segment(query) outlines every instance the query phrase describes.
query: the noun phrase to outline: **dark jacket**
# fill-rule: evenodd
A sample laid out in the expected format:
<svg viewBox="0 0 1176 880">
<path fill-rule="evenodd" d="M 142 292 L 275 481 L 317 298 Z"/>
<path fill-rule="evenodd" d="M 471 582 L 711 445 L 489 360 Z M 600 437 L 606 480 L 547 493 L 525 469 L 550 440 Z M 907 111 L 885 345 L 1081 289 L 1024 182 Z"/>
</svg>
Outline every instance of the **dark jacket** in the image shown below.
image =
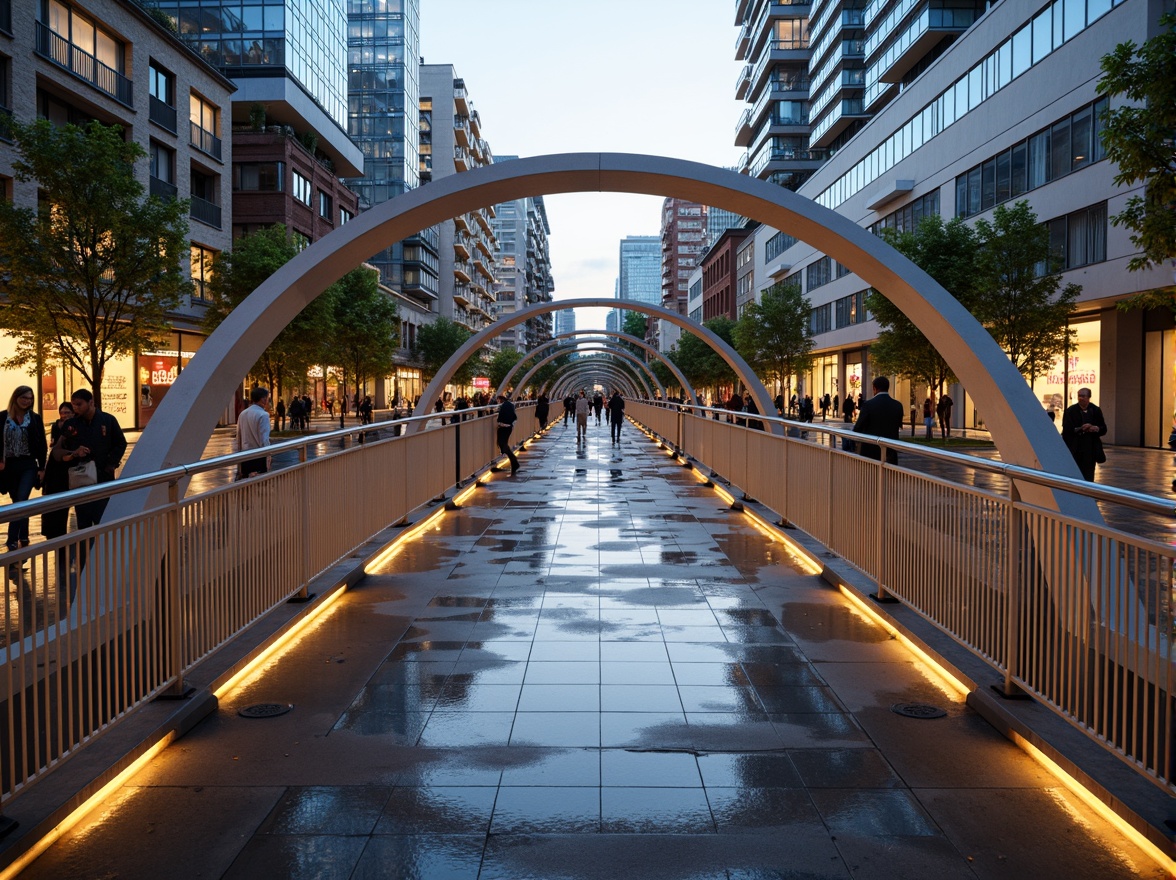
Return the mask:
<svg viewBox="0 0 1176 880">
<path fill-rule="evenodd" d="M 880 393 L 862 403 L 854 428 L 854 432 L 898 440 L 903 423 L 904 409 L 903 404 L 886 393 Z M 858 443 L 858 452 L 863 456 L 877 460 L 881 460 L 881 447 L 875 444 Z M 896 450 L 887 449 L 887 461 L 892 464 L 897 463 L 898 458 Z"/>
<path fill-rule="evenodd" d="M 537 399 L 536 408 L 536 416 L 538 421 L 545 425 L 549 418 L 549 400 L 545 394 L 541 394 Z"/>
<path fill-rule="evenodd" d="M 500 427 L 512 427 L 517 419 L 517 415 L 514 404 L 509 399 L 502 402 L 497 414 L 497 422 Z"/>
<path fill-rule="evenodd" d="M 29 424 L 27 428 L 27 438 L 29 453 L 36 461 L 38 470 L 44 470 L 48 453 L 48 446 L 43 419 L 38 413 L 29 410 Z M 4 449 L 4 458 L 8 458 L 8 450 Z M 6 421 L 8 417 L 5 412 L 3 417 Z M 0 437 L 4 436 L 0 430 Z M 4 443 L 1 438 L 0 443 Z"/>
<path fill-rule="evenodd" d="M 625 404 L 623 399 L 619 393 L 616 393 L 609 399 L 607 407 L 609 412 L 609 419 L 611 423 L 618 424 L 623 423 L 624 417 Z"/>
<path fill-rule="evenodd" d="M 77 416 L 68 420 L 63 427 L 64 440 L 63 447 L 66 451 L 72 452 L 83 445 L 91 449 L 88 459 L 74 458 L 74 462 L 92 460 L 96 463 L 98 482 L 106 482 L 114 479 L 115 471 L 126 451 L 127 443 L 121 427 L 115 417 L 105 412 L 97 411 L 89 423 Z"/>
<path fill-rule="evenodd" d="M 1102 444 L 1101 437 L 1107 433 L 1107 426 L 1100 408 L 1091 402 L 1084 413 L 1076 402 L 1064 411 L 1062 419 L 1062 437 L 1083 474 L 1092 474 L 1095 465 L 1106 460 Z M 1081 432 L 1077 430 L 1085 424 L 1092 424 L 1099 428 L 1097 432 Z"/>
</svg>

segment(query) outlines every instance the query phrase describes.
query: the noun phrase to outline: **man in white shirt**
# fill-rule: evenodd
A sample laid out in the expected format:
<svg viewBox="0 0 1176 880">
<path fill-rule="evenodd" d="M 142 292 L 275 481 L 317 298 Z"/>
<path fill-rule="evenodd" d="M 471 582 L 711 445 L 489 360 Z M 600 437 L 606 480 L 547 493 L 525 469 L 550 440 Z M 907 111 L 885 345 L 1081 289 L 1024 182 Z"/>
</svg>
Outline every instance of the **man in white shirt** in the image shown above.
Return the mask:
<svg viewBox="0 0 1176 880">
<path fill-rule="evenodd" d="M 577 430 L 577 444 L 583 441 L 586 441 L 587 435 L 588 418 L 591 407 L 591 403 L 587 397 L 585 391 L 581 390 L 575 404 L 575 418 Z"/>
<path fill-rule="evenodd" d="M 253 388 L 250 397 L 252 404 L 240 413 L 237 423 L 237 433 L 234 445 L 235 451 L 245 451 L 269 446 L 271 422 L 268 411 L 270 394 L 266 388 Z M 239 466 L 239 479 L 244 479 L 253 475 L 266 473 L 270 467 L 268 455 L 241 462 Z"/>
</svg>

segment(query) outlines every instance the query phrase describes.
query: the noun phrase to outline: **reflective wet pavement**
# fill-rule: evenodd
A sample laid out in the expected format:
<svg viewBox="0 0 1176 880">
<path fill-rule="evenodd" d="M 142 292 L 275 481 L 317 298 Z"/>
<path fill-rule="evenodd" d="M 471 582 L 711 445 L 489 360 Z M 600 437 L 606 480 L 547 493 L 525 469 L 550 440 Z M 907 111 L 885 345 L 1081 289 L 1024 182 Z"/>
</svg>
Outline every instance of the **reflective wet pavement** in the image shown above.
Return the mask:
<svg viewBox="0 0 1176 880">
<path fill-rule="evenodd" d="M 522 454 L 518 476 L 501 475 L 339 601 L 277 658 L 222 700 L 220 710 L 155 760 L 25 872 L 24 877 L 427 878 L 975 878 L 1164 876 L 1140 852 L 963 704 L 960 697 L 818 578 L 795 566 L 784 546 L 771 542 L 631 427 L 611 446 L 606 427 L 591 427 L 587 444 L 577 449 L 573 428 L 558 426 Z M 900 702 L 930 703 L 947 711 L 942 719 L 914 720 L 890 711 Z M 258 703 L 294 704 L 289 713 L 262 721 L 241 718 L 237 710 Z"/>
</svg>

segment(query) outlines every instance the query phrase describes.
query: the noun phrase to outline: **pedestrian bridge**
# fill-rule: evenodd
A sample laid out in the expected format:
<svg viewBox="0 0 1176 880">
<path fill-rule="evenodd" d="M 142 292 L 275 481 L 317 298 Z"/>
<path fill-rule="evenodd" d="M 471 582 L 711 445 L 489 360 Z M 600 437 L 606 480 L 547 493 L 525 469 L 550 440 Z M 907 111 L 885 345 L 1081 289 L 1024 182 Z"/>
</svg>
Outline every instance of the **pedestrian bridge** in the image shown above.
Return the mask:
<svg viewBox="0 0 1176 880">
<path fill-rule="evenodd" d="M 674 877 L 859 876 L 863 869 L 898 876 L 1026 876 L 1040 865 L 1077 877 L 1164 876 L 1172 867 L 1172 580 L 1172 547 L 1024 503 L 1016 489 L 1025 482 L 1123 504 L 1159 506 L 1137 495 L 901 443 L 897 467 L 843 452 L 836 427 L 781 423 L 778 435 L 701 408 L 631 400 L 620 446 L 594 425 L 582 446 L 559 420 L 540 431 L 529 404 L 520 404 L 521 472 L 499 472 L 490 412 L 413 433 L 399 423 L 288 442 L 273 449 L 298 461 L 262 477 L 199 491 L 246 452 L 71 493 L 70 500 L 163 485 L 170 501 L 152 510 L 29 547 L 10 557 L 3 609 L 3 814 L 9 825 L 0 860 L 27 876 L 237 876 Z M 1016 478 L 1003 493 L 928 475 L 908 467 L 917 453 Z M 91 545 L 81 573 L 58 568 L 83 541 Z M 37 515 L 65 495 L 4 509 Z"/>
</svg>

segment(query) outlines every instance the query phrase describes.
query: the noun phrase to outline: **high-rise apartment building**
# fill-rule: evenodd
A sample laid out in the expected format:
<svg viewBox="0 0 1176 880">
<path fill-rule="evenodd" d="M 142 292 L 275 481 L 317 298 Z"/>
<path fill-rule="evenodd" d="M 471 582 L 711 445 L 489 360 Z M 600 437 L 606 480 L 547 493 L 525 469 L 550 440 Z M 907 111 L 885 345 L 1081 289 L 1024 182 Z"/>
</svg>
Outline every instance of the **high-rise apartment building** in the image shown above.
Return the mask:
<svg viewBox="0 0 1176 880">
<path fill-rule="evenodd" d="M 227 216 L 232 203 L 232 149 L 227 134 L 233 83 L 140 5 L 126 0 L 90 0 L 83 6 L 50 0 L 43 2 L 0 3 L 0 113 L 27 123 L 42 117 L 56 124 L 99 122 L 120 127 L 126 139 L 141 146 L 147 155 L 134 169 L 146 192 L 162 198 L 189 200 L 188 250 L 181 256 L 193 283 L 190 293 L 168 317 L 172 329 L 155 349 L 109 360 L 100 393 L 103 407 L 128 428 L 143 428 L 176 377 L 205 340 L 202 326 L 213 258 L 232 244 Z M 85 387 L 84 378 L 68 367 L 54 366 L 35 376 L 35 370 L 0 368 L 6 387 L 28 384 L 38 392 L 38 408 L 50 413 L 77 388 Z M 11 142 L 0 137 L 0 198 L 35 210 L 39 200 L 38 182 L 17 180 L 13 170 L 17 150 Z M 0 359 L 14 355 L 17 346 L 12 338 L 0 335 Z"/>
<path fill-rule="evenodd" d="M 495 317 L 504 316 L 537 303 L 551 301 L 555 285 L 552 277 L 548 242 L 550 229 L 542 196 L 514 200 L 496 205 L 491 223 L 498 245 Z M 533 318 L 502 333 L 499 338 L 499 345 L 513 347 L 521 351 L 529 351 L 553 337 L 551 313 Z M 499 156 L 495 162 L 514 160 L 517 156 Z"/>
<path fill-rule="evenodd" d="M 619 300 L 631 300 L 660 306 L 662 299 L 661 236 L 637 236 L 631 235 L 621 240 L 619 247 L 619 272 L 616 295 Z M 623 312 L 619 320 L 623 323 Z"/>
<path fill-rule="evenodd" d="M 737 78 L 735 98 L 747 104 L 737 123 L 735 144 L 747 148 L 738 170 L 795 190 L 816 170 L 828 155 L 827 151 L 814 150 L 810 142 L 810 82 L 810 9 L 816 8 L 807 4 L 784 4 L 766 0 L 737 0 L 735 25 L 740 28 L 736 50 L 736 59 L 745 63 Z"/>
<path fill-rule="evenodd" d="M 870 229 L 912 229 L 923 216 L 988 220 L 996 206 L 1025 200 L 1049 230 L 1063 282 L 1082 286 L 1072 324 L 1078 346 L 1032 385 L 1044 411 L 1053 413 L 1075 401 L 1078 387 L 1090 387 L 1109 424 L 1108 442 L 1163 447 L 1169 433 L 1176 394 L 1171 367 L 1176 360 L 1176 327 L 1170 310 L 1120 310 L 1117 305 L 1139 292 L 1172 284 L 1170 266 L 1132 273 L 1126 267 L 1136 252 L 1127 229 L 1109 222 L 1142 187 L 1118 187 L 1100 140 L 1101 114 L 1109 102 L 1097 92 L 1101 58 L 1127 39 L 1140 45 L 1159 31 L 1159 14 L 1172 4 L 1133 0 L 1003 0 L 984 9 L 973 3 L 878 1 L 863 9 L 862 102 L 869 114 L 831 134 L 846 116 L 822 129 L 815 110 L 815 137 L 838 148 L 798 191 Z M 757 228 L 753 258 L 757 293 L 782 277 L 797 282 L 811 303 L 816 361 L 800 388 L 813 396 L 860 393 L 872 379 L 870 347 L 879 330 L 863 305 L 869 286 L 852 271 L 782 230 Z M 811 6 L 814 40 L 838 17 L 844 41 L 857 39 L 857 15 L 840 4 L 816 3 Z M 950 390 L 957 427 L 983 427 L 983 415 L 973 408 L 965 385 Z M 929 391 L 903 379 L 893 384 L 893 394 L 906 403 L 920 403 Z M 813 76 L 814 87 L 827 80 L 824 67 Z"/>
<path fill-rule="evenodd" d="M 692 202 L 668 197 L 663 202 L 661 219 L 662 275 L 661 305 L 682 315 L 687 315 L 688 279 L 708 244 L 708 227 L 709 207 Z M 648 320 L 646 338 L 660 350 L 668 351 L 677 340 L 676 326 L 664 319 Z"/>
<path fill-rule="evenodd" d="M 438 225 L 439 298 L 437 308 L 438 314 L 449 318 L 476 333 L 494 320 L 496 301 L 496 263 L 498 247 L 493 228 L 495 209 L 490 205 Z M 482 136 L 480 116 L 468 96 L 465 83 L 450 64 L 421 64 L 419 70 L 421 113 L 429 112 L 429 155 L 431 159 L 431 181 L 494 163 L 494 158 L 488 143 Z"/>
</svg>

